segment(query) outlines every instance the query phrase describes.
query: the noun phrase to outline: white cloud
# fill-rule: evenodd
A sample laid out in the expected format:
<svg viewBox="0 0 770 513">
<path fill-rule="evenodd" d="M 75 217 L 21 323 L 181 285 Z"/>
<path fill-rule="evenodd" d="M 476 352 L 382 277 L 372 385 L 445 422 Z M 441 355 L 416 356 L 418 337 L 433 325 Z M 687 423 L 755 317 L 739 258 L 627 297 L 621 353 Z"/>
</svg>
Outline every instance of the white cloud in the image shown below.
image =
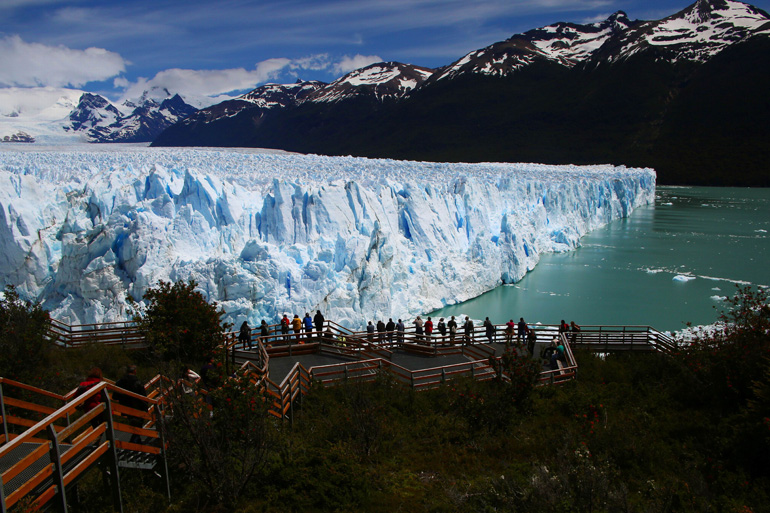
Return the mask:
<svg viewBox="0 0 770 513">
<path fill-rule="evenodd" d="M 100 48 L 88 48 L 84 50 L 76 50 L 61 46 L 49 46 L 37 43 L 26 43 L 17 34 L 0 39 L 0 86 L 47 86 L 60 87 L 67 86 L 80 87 L 89 82 L 109 79 L 125 71 L 126 62 L 119 54 Z"/>
<path fill-rule="evenodd" d="M 250 90 L 265 82 L 279 79 L 282 73 L 305 69 L 312 70 L 323 70 L 332 67 L 328 54 L 318 54 L 298 59 L 274 58 L 257 63 L 254 69 L 250 70 L 239 68 L 216 70 L 168 69 L 160 72 L 150 79 L 140 78 L 135 82 L 131 83 L 121 76 L 114 80 L 114 86 L 125 90 L 123 95 L 125 99 L 136 99 L 146 91 L 157 91 L 162 94 L 166 90 L 172 94 L 178 93 L 185 97 L 217 97 L 236 91 Z"/>
<path fill-rule="evenodd" d="M 363 55 L 357 54 L 352 57 L 348 56 L 344 56 L 338 63 L 334 64 L 333 69 L 337 72 L 342 74 L 379 62 L 383 62 L 382 58 L 376 55 L 365 56 Z"/>
</svg>

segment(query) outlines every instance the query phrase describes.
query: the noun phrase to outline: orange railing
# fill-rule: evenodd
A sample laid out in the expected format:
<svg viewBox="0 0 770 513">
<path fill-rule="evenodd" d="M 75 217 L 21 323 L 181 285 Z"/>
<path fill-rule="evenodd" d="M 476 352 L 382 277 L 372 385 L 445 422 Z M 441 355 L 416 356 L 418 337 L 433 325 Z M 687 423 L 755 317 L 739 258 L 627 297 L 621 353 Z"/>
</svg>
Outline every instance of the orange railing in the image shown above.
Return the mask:
<svg viewBox="0 0 770 513">
<path fill-rule="evenodd" d="M 0 461 L 13 462 L 0 476 L 0 504 L 4 512 L 25 497 L 33 497 L 32 505 L 36 508 L 44 507 L 55 497 L 60 497 L 60 503 L 66 509 L 66 489 L 98 461 L 106 458 L 111 471 L 112 486 L 118 509 L 120 500 L 119 465 L 118 451 L 124 451 L 165 457 L 161 434 L 154 426 L 160 414 L 157 401 L 119 388 L 109 382 L 101 382 L 55 409 L 26 401 L 14 399 L 3 393 L 4 442 L 0 448 Z M 21 423 L 26 429 L 20 434 L 7 432 L 7 406 L 46 416 L 39 420 Z M 9 386 L 45 398 L 64 402 L 72 393 L 62 396 L 0 377 L 7 393 Z M 110 393 L 117 391 L 147 404 L 147 410 L 130 408 L 111 400 Z M 95 396 L 100 396 L 102 402 L 88 412 L 82 412 L 83 405 Z M 132 434 L 140 438 L 132 442 Z"/>
</svg>

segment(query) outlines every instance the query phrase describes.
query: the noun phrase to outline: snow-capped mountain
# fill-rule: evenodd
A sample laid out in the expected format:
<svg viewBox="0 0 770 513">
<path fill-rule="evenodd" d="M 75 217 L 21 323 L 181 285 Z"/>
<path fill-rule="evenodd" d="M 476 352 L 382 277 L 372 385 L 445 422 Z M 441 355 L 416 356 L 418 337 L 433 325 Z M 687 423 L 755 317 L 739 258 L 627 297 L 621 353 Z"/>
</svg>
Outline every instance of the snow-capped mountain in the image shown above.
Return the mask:
<svg viewBox="0 0 770 513">
<path fill-rule="evenodd" d="M 561 22 L 515 35 L 506 40 L 469 53 L 454 63 L 440 70 L 432 77 L 431 82 L 447 78 L 453 78 L 465 73 L 475 73 L 496 76 L 505 76 L 537 61 L 550 61 L 569 67 L 586 60 L 609 39 L 640 23 L 630 21 L 624 12 L 618 11 L 604 21 L 585 25 Z"/>
<path fill-rule="evenodd" d="M 704 62 L 730 46 L 756 36 L 770 36 L 770 17 L 766 12 L 745 3 L 729 0 L 698 0 L 696 3 L 677 13 L 658 21 L 649 21 L 637 24 L 627 30 L 617 34 L 615 38 L 597 52 L 595 58 L 612 62 L 652 49 L 656 50 L 660 56 L 672 62 L 685 61 Z"/>
<path fill-rule="evenodd" d="M 80 98 L 78 104 L 75 109 L 70 112 L 69 119 L 71 122 L 71 127 L 64 127 L 68 130 L 71 128 L 73 131 L 87 130 L 111 125 L 122 118 L 121 112 L 110 102 L 102 96 L 89 93 L 83 93 Z"/>
<path fill-rule="evenodd" d="M 116 104 L 100 95 L 73 89 L 43 87 L 37 88 L 0 88 L 0 141 L 14 142 L 25 140 L 48 144 L 87 142 L 151 142 L 162 130 L 198 110 L 185 102 L 179 95 L 169 95 L 161 100 L 156 99 L 157 95 L 144 94 L 137 100 Z"/>
<path fill-rule="evenodd" d="M 0 89 L 0 141 L 8 136 L 10 142 L 15 134 L 24 133 L 39 142 L 76 141 L 82 138 L 78 135 L 69 134 L 62 128 L 70 123 L 69 116 L 77 107 L 83 91 L 65 88 L 42 87 L 36 88 L 27 88 L 9 87 Z"/>
<path fill-rule="evenodd" d="M 632 21 L 620 10 L 601 22 L 587 24 L 557 23 L 519 34 L 471 53 L 432 74 L 424 69 L 415 71 L 416 87 L 402 72 L 401 64 L 379 64 L 357 70 L 309 95 L 305 101 L 258 116 L 243 112 L 211 124 L 169 128 L 152 143 L 159 146 L 246 146 L 274 148 L 297 152 L 420 160 L 468 162 L 488 161 L 566 163 L 618 162 L 657 169 L 661 183 L 762 186 L 770 185 L 766 163 L 770 158 L 770 106 L 762 100 L 770 89 L 770 15 L 736 0 L 699 0 L 688 8 L 658 21 Z M 391 85 L 391 94 L 382 93 L 385 84 Z"/>
<path fill-rule="evenodd" d="M 263 109 L 280 108 L 297 105 L 312 95 L 320 89 L 324 88 L 328 84 L 318 81 L 303 81 L 299 80 L 293 84 L 269 84 L 261 86 L 236 98 L 236 100 L 244 101 Z"/>
<path fill-rule="evenodd" d="M 306 101 L 311 102 L 337 102 L 351 98 L 364 96 L 373 98 L 381 102 L 390 99 L 397 99 L 406 95 L 432 75 L 435 70 L 428 68 L 395 62 L 383 62 L 369 65 L 351 72 L 309 95 Z"/>
<path fill-rule="evenodd" d="M 431 82 L 468 73 L 502 76 L 515 72 L 537 61 L 550 61 L 569 67 L 591 60 L 595 62 L 612 62 L 624 59 L 653 47 L 661 52 L 661 56 L 672 62 L 683 60 L 704 62 L 729 46 L 754 36 L 770 34 L 770 19 L 767 13 L 748 4 L 731 0 L 698 0 L 695 4 L 662 20 L 650 21 L 631 21 L 624 12 L 618 11 L 604 21 L 585 25 L 561 22 L 515 35 L 506 40 L 472 52 L 436 73 Z"/>
<path fill-rule="evenodd" d="M 159 103 L 152 99 L 148 99 L 138 106 L 127 116 L 118 118 L 110 124 L 102 123 L 92 127 L 87 132 L 90 142 L 150 142 L 166 128 L 196 112 L 195 108 L 189 105 L 177 94 Z"/>
</svg>

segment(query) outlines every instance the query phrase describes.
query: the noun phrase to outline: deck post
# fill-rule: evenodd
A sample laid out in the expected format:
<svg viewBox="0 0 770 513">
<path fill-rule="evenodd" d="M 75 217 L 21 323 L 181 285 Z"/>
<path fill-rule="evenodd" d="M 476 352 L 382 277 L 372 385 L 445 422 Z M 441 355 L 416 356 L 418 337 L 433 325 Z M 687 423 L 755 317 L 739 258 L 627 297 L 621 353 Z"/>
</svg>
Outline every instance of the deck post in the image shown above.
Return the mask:
<svg viewBox="0 0 770 513">
<path fill-rule="evenodd" d="M 170 476 L 169 476 L 167 460 L 167 450 L 165 440 L 165 430 L 164 419 L 160 410 L 159 404 L 155 404 L 153 409 L 156 417 L 156 424 L 160 437 L 161 453 L 158 458 L 162 457 L 162 473 L 165 481 L 168 500 L 171 504 Z"/>
<path fill-rule="evenodd" d="M 3 427 L 4 443 L 8 443 L 8 432 L 6 414 L 3 391 L 2 387 L 2 383 L 0 383 L 0 415 L 2 415 L 3 421 Z M 3 512 L 5 509 L 3 506 Z"/>
<path fill-rule="evenodd" d="M 54 467 L 54 481 L 59 490 L 60 503 L 63 513 L 68 513 L 64 481 L 63 470 L 59 450 L 58 438 L 52 424 L 48 424 L 47 429 L 50 441 L 50 457 Z"/>
<path fill-rule="evenodd" d="M 445 383 L 446 380 L 445 369 L 446 368 L 442 367 L 442 373 L 441 382 L 444 383 Z"/>
<path fill-rule="evenodd" d="M 119 476 L 119 464 L 116 445 L 115 444 L 116 441 L 111 406 L 111 401 L 105 389 L 106 398 L 105 403 L 106 409 L 105 411 L 107 426 L 106 436 L 109 443 L 110 450 L 109 465 L 111 470 L 112 490 L 115 511 L 123 513 L 122 497 Z"/>
</svg>

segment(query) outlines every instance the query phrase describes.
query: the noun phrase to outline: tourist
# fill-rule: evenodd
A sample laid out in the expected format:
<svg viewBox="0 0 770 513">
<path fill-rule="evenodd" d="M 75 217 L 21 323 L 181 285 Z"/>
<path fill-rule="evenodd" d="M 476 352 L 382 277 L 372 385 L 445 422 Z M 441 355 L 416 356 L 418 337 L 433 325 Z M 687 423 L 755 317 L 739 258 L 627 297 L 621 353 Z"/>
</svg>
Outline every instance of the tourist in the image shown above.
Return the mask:
<svg viewBox="0 0 770 513">
<path fill-rule="evenodd" d="M 398 341 L 399 343 L 403 343 L 404 339 L 405 326 L 402 320 L 402 319 L 399 318 L 397 324 L 396 323 L 396 328 L 398 335 Z"/>
<path fill-rule="evenodd" d="M 375 326 L 373 325 L 372 320 L 368 321 L 368 325 L 366 327 L 367 336 L 367 340 L 371 343 L 374 339 Z"/>
<path fill-rule="evenodd" d="M 292 320 L 292 328 L 294 333 L 296 337 L 297 342 L 300 343 L 301 332 L 302 328 L 302 321 L 297 314 L 295 314 Z"/>
<path fill-rule="evenodd" d="M 569 330 L 569 326 L 563 318 L 560 322 L 559 329 L 559 334 L 565 334 L 570 331 Z"/>
<path fill-rule="evenodd" d="M 516 326 L 511 318 L 506 324 L 505 335 L 505 342 L 507 348 L 511 345 Z"/>
<path fill-rule="evenodd" d="M 431 336 L 433 331 L 433 323 L 431 317 L 428 317 L 424 327 L 425 329 L 426 340 L 427 344 L 430 344 L 431 340 Z"/>
<path fill-rule="evenodd" d="M 182 371 L 179 379 L 176 384 L 181 388 L 182 392 L 186 394 L 192 394 L 194 390 L 191 385 L 197 383 L 201 379 L 199 375 L 195 372 L 190 369 L 189 366 L 186 365 L 182 367 Z"/>
<path fill-rule="evenodd" d="M 457 323 L 454 316 L 451 316 L 451 319 L 448 321 L 447 326 L 449 330 L 450 338 L 450 344 L 453 345 L 455 341 L 455 337 L 457 332 Z"/>
<path fill-rule="evenodd" d="M 527 348 L 529 352 L 530 356 L 534 356 L 534 352 L 537 339 L 536 331 L 534 329 L 530 329 L 527 338 Z"/>
<path fill-rule="evenodd" d="M 102 381 L 102 370 L 98 367 L 93 367 L 89 372 L 84 381 L 80 383 L 76 391 L 75 397 L 78 397 L 84 394 L 93 387 Z M 93 395 L 84 401 L 79 407 L 85 414 L 106 401 L 106 395 L 103 390 L 101 393 Z M 99 426 L 100 422 L 99 418 L 102 415 L 96 415 L 98 416 L 91 420 L 91 426 L 95 429 Z"/>
<path fill-rule="evenodd" d="M 522 316 L 520 320 L 517 325 L 518 330 L 517 335 L 517 344 L 519 345 L 526 341 L 526 336 L 529 330 L 529 329 Z"/>
<path fill-rule="evenodd" d="M 441 342 L 442 346 L 445 343 L 446 339 L 447 328 L 443 317 L 438 321 L 437 325 L 437 329 L 439 332 L 441 336 Z"/>
<path fill-rule="evenodd" d="M 573 321 L 572 320 L 570 324 L 571 338 L 571 343 L 575 344 L 577 337 L 577 335 L 581 330 L 580 326 L 578 325 Z"/>
<path fill-rule="evenodd" d="M 284 314 L 282 319 L 280 323 L 281 327 L 281 332 L 283 336 L 281 342 L 285 343 L 289 343 L 288 338 L 289 331 L 290 321 L 287 315 L 288 314 Z"/>
<path fill-rule="evenodd" d="M 561 339 L 556 346 L 556 350 L 551 354 L 550 361 L 550 365 L 552 370 L 558 370 L 558 365 L 557 361 L 561 361 L 563 362 L 566 360 L 565 355 L 565 348 Z"/>
<path fill-rule="evenodd" d="M 250 327 L 247 322 L 248 321 L 244 321 L 241 326 L 239 332 L 238 339 L 242 346 L 247 345 L 249 350 L 252 350 L 251 331 Z"/>
<path fill-rule="evenodd" d="M 489 344 L 493 342 L 495 331 L 495 327 L 490 320 L 489 317 L 486 317 L 483 325 L 485 329 L 485 334 Z"/>
<path fill-rule="evenodd" d="M 391 317 L 389 320 L 387 324 L 386 325 L 387 339 L 389 344 L 392 344 L 393 340 L 393 333 L 395 329 L 396 326 Z"/>
<path fill-rule="evenodd" d="M 423 322 L 420 316 L 417 316 L 413 323 L 415 327 L 415 337 L 417 342 L 419 343 L 422 341 L 423 337 Z"/>
<path fill-rule="evenodd" d="M 318 333 L 317 337 L 322 335 L 321 334 L 323 330 L 325 319 L 320 310 L 318 310 L 313 319 L 313 322 Z"/>
<path fill-rule="evenodd" d="M 474 325 L 472 320 L 467 316 L 464 325 L 464 344 L 469 345 L 473 342 L 474 336 Z"/>
<path fill-rule="evenodd" d="M 303 323 L 306 334 L 306 338 L 308 339 L 312 338 L 313 324 L 312 318 L 310 317 L 309 312 L 306 312 L 305 316 L 303 319 Z"/>
<path fill-rule="evenodd" d="M 118 387 L 138 395 L 145 397 L 147 396 L 145 388 L 136 375 L 137 369 L 136 365 L 128 365 L 124 376 L 119 379 L 115 384 Z M 137 410 L 147 413 L 148 403 L 140 398 L 118 392 L 114 392 L 113 397 L 117 402 L 123 406 Z M 129 426 L 140 428 L 144 425 L 144 418 L 133 415 L 128 415 L 127 418 Z M 142 443 L 140 435 L 132 433 L 129 442 L 138 444 Z"/>
<path fill-rule="evenodd" d="M 381 320 L 378 320 L 376 328 L 377 328 L 378 336 L 378 343 L 382 344 L 384 342 L 385 336 L 386 327 L 385 323 Z"/>
<path fill-rule="evenodd" d="M 265 346 L 268 344 L 269 332 L 269 327 L 265 319 L 264 321 L 264 318 L 261 322 L 260 329 L 260 336 L 262 340 L 263 346 Z"/>
</svg>

